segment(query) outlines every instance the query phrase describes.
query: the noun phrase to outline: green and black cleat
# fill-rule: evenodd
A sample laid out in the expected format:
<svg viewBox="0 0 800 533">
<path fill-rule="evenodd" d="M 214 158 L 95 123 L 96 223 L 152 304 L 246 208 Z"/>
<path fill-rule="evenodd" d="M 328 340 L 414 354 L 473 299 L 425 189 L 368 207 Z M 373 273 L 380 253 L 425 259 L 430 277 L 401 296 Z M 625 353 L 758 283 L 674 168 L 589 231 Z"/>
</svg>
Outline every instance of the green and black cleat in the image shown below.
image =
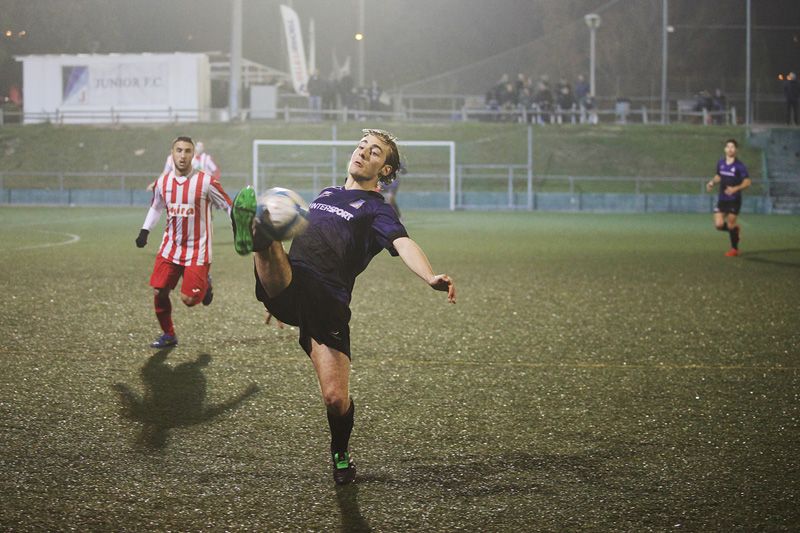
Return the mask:
<svg viewBox="0 0 800 533">
<path fill-rule="evenodd" d="M 337 485 L 343 485 L 355 482 L 356 472 L 356 467 L 351 457 L 349 452 L 344 452 L 343 454 L 335 453 L 332 454 L 333 466 L 333 476 L 334 480 Z"/>
<path fill-rule="evenodd" d="M 256 213 L 256 209 L 257 205 L 255 192 L 251 186 L 247 186 L 236 195 L 233 201 L 233 206 L 231 210 L 231 216 L 234 238 L 234 244 L 237 254 L 242 255 L 246 255 L 253 251 L 253 244 L 252 223 Z"/>
</svg>

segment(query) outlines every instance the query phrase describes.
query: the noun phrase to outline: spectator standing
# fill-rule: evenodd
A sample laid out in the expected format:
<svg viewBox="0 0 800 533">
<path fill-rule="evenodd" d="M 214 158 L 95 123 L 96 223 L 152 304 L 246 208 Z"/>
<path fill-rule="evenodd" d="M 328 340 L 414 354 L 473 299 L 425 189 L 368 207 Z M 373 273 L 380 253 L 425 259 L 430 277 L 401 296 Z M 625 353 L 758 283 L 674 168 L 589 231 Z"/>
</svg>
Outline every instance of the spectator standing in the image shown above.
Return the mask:
<svg viewBox="0 0 800 533">
<path fill-rule="evenodd" d="M 499 111 L 500 107 L 499 105 L 498 90 L 499 90 L 497 86 L 494 86 L 488 90 L 485 96 L 485 105 L 487 110 L 490 111 L 489 118 L 490 120 L 494 121 L 498 120 L 499 116 Z"/>
<path fill-rule="evenodd" d="M 800 99 L 800 83 L 798 82 L 796 73 L 790 71 L 784 84 L 784 94 L 786 99 L 787 115 L 787 125 L 791 125 L 792 117 L 795 125 L 798 125 L 798 102 Z"/>
<path fill-rule="evenodd" d="M 352 110 L 355 104 L 353 90 L 354 92 L 354 80 L 352 76 L 349 72 L 345 72 L 340 78 L 338 82 L 338 91 L 342 106 Z"/>
<path fill-rule="evenodd" d="M 571 114 L 574 104 L 574 100 L 572 90 L 568 81 L 562 78 L 559 82 L 558 89 L 558 94 L 556 95 L 557 121 L 560 125 L 563 121 L 563 113 L 568 112 L 572 118 L 572 122 L 574 123 L 574 115 Z"/>
<path fill-rule="evenodd" d="M 574 99 L 580 111 L 580 122 L 582 123 L 587 122 L 587 99 L 591 98 L 590 91 L 591 90 L 590 86 L 583 75 L 578 75 L 574 87 Z"/>
<path fill-rule="evenodd" d="M 714 118 L 714 123 L 721 124 L 725 122 L 725 114 L 727 110 L 727 99 L 725 94 L 720 88 L 716 88 L 712 100 L 712 108 L 715 113 Z"/>
<path fill-rule="evenodd" d="M 550 122 L 550 115 L 553 105 L 553 96 L 548 86 L 545 81 L 538 81 L 537 88 L 534 98 L 534 103 L 537 113 L 537 123 L 545 124 Z"/>
<path fill-rule="evenodd" d="M 527 122 L 531 122 L 533 115 L 533 105 L 534 107 L 533 96 L 530 87 L 526 85 L 522 90 L 518 98 L 518 108 L 522 111 L 526 112 L 527 116 Z"/>
<path fill-rule="evenodd" d="M 337 79 L 333 73 L 324 84 L 322 99 L 322 108 L 326 111 L 335 111 L 337 107 Z M 324 118 L 331 119 L 335 118 L 333 114 L 326 114 Z"/>
<path fill-rule="evenodd" d="M 307 85 L 307 89 L 309 96 L 309 108 L 311 112 L 311 118 L 314 120 L 320 120 L 321 116 L 322 102 L 322 98 L 325 91 L 325 82 L 320 76 L 318 70 L 315 70 L 309 78 Z"/>
<path fill-rule="evenodd" d="M 514 87 L 514 91 L 517 98 L 518 99 L 522 92 L 524 88 L 528 85 L 526 76 L 522 73 L 519 73 L 516 81 Z"/>
<path fill-rule="evenodd" d="M 517 106 L 517 99 L 514 88 L 514 84 L 511 82 L 506 82 L 501 88 L 498 97 L 499 108 L 504 112 L 504 119 L 509 119 L 510 117 L 505 115 L 515 110 Z"/>
<path fill-rule="evenodd" d="M 371 86 L 367 89 L 367 93 L 368 109 L 371 111 L 380 111 L 380 99 L 383 91 L 378 84 L 377 80 L 372 80 Z"/>
</svg>

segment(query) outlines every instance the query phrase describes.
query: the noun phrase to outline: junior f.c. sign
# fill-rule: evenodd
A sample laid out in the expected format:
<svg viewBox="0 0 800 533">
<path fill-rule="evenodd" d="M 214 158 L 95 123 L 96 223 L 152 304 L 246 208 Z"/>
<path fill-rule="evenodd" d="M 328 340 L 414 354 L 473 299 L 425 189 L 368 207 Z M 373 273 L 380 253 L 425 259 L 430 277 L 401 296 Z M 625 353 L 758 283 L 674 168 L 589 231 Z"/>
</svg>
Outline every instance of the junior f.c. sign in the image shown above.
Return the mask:
<svg viewBox="0 0 800 533">
<path fill-rule="evenodd" d="M 165 105 L 169 103 L 169 65 L 165 63 L 124 63 L 120 64 L 103 64 L 68 66 L 62 66 L 62 105 L 116 105 L 120 106 L 131 105 Z"/>
</svg>

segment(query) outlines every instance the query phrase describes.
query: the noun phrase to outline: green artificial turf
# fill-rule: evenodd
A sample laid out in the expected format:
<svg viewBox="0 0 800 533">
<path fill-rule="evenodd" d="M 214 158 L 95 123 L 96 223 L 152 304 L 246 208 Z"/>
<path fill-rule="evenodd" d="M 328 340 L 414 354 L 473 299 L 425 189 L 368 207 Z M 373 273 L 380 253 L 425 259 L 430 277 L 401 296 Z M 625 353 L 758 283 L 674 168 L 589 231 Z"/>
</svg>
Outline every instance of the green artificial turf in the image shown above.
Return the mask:
<svg viewBox="0 0 800 533">
<path fill-rule="evenodd" d="M 713 229 L 710 215 L 618 215 L 404 211 L 408 232 L 425 248 L 436 271 L 449 273 L 457 283 L 458 303 L 453 307 L 387 253 L 381 254 L 357 281 L 352 306 L 353 391 L 357 424 L 350 444 L 359 469 L 359 483 L 336 490 L 330 476 L 327 423 L 311 364 L 296 342 L 297 330 L 266 327 L 262 308 L 253 296 L 252 261 L 235 255 L 226 216 L 216 213 L 213 269 L 215 298 L 211 307 L 184 308 L 172 295 L 179 346 L 167 354 L 146 348 L 158 333 L 148 282 L 159 234 L 155 229 L 145 250 L 134 246 L 144 209 L 0 208 L 0 465 L 0 530 L 213 531 L 272 531 L 793 530 L 800 520 L 800 399 L 800 312 L 800 220 L 796 217 L 743 215 L 742 257 L 726 259 L 727 236 Z"/>
</svg>

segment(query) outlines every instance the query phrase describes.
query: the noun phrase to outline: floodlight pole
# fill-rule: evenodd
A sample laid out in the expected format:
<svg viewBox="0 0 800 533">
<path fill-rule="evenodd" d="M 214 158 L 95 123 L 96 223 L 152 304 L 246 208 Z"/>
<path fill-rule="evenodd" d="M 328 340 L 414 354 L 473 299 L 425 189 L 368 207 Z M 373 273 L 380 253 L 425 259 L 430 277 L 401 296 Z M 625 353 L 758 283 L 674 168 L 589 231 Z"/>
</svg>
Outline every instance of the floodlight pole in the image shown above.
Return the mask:
<svg viewBox="0 0 800 533">
<path fill-rule="evenodd" d="M 594 13 L 585 15 L 584 19 L 590 30 L 590 94 L 593 98 L 596 96 L 595 73 L 596 69 L 596 31 L 601 23 L 601 17 L 597 14 Z"/>
<path fill-rule="evenodd" d="M 241 74 L 242 36 L 242 0 L 232 0 L 231 46 L 230 51 L 229 65 L 230 69 L 229 77 L 229 120 L 233 121 L 238 118 L 240 111 L 240 104 L 239 97 Z"/>
<path fill-rule="evenodd" d="M 360 87 L 365 87 L 365 44 L 364 42 L 366 38 L 365 31 L 365 0 L 359 0 L 358 21 L 358 32 L 362 37 L 357 41 L 358 51 L 358 82 Z"/>
<path fill-rule="evenodd" d="M 662 6 L 663 10 L 662 19 L 662 69 L 661 92 L 661 123 L 667 125 L 668 121 L 667 79 L 668 51 L 668 0 L 662 0 Z"/>
<path fill-rule="evenodd" d="M 751 41 L 751 30 L 752 26 L 751 21 L 751 0 L 747 0 L 746 5 L 746 81 L 745 100 L 746 100 L 745 121 L 748 128 L 751 124 Z"/>
</svg>

